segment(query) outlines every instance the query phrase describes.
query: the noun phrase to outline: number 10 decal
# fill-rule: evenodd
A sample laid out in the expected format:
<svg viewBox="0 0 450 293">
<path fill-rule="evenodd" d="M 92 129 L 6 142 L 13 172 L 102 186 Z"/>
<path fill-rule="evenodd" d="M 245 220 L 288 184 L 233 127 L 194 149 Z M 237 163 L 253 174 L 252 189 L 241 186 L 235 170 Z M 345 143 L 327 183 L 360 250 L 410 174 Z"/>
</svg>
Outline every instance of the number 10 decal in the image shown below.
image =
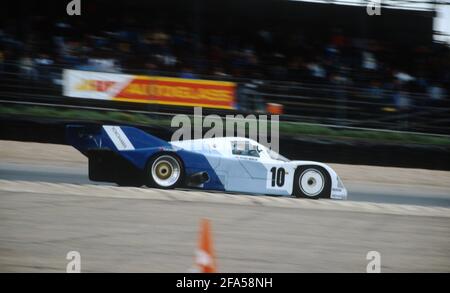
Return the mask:
<svg viewBox="0 0 450 293">
<path fill-rule="evenodd" d="M 282 188 L 285 183 L 285 178 L 286 172 L 284 168 L 279 168 L 273 167 L 270 171 L 272 174 L 271 186 L 273 187 L 277 186 Z"/>
</svg>

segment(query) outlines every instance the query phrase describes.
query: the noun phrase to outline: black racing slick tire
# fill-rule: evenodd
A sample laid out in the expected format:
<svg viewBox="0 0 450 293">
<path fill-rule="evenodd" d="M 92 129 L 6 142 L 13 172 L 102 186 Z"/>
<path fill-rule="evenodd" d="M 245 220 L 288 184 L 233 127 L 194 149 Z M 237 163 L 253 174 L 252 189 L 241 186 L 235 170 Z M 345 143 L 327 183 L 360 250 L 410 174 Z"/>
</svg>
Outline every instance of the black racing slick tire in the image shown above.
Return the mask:
<svg viewBox="0 0 450 293">
<path fill-rule="evenodd" d="M 148 161 L 145 171 L 146 185 L 149 187 L 164 189 L 172 189 L 180 186 L 184 180 L 184 167 L 183 163 L 178 156 L 169 152 L 161 153 L 154 156 Z"/>
<path fill-rule="evenodd" d="M 331 178 L 329 174 L 323 167 L 311 165 L 306 166 L 299 166 L 296 170 L 294 178 L 294 190 L 293 194 L 295 197 L 302 198 L 314 199 L 325 198 L 329 198 L 331 193 Z"/>
</svg>

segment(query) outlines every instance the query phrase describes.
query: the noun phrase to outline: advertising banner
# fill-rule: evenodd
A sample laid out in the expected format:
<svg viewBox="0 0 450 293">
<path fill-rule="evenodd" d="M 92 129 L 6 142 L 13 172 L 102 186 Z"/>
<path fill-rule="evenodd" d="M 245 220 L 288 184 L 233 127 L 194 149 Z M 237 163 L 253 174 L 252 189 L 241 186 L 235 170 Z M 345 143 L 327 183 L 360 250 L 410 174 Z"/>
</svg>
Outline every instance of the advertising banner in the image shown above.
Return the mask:
<svg viewBox="0 0 450 293">
<path fill-rule="evenodd" d="M 196 106 L 209 108 L 228 109 L 235 109 L 236 84 L 231 82 L 175 78 L 152 76 L 146 76 L 106 73 L 72 70 L 65 70 L 63 83 L 64 91 L 64 95 L 69 97 L 106 100 L 145 103 L 150 103 L 166 105 L 187 106 Z"/>
</svg>

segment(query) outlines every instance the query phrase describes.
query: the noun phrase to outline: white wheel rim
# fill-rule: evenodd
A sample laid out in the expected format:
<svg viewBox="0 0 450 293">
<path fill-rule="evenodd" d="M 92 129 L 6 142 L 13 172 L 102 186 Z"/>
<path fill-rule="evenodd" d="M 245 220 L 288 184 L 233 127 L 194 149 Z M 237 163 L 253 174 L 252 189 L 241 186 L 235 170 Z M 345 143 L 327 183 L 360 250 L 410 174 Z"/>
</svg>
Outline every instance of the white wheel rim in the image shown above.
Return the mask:
<svg viewBox="0 0 450 293">
<path fill-rule="evenodd" d="M 306 196 L 313 197 L 318 195 L 323 191 L 325 183 L 325 181 L 322 173 L 317 170 L 313 169 L 309 169 L 304 171 L 301 175 L 299 179 L 299 184 L 302 191 Z"/>
<path fill-rule="evenodd" d="M 179 178 L 181 173 L 181 169 L 179 164 L 177 160 L 170 156 L 161 156 L 154 161 L 152 165 L 151 171 L 151 175 L 154 181 L 160 186 L 165 187 L 169 187 L 173 185 L 177 182 Z"/>
</svg>

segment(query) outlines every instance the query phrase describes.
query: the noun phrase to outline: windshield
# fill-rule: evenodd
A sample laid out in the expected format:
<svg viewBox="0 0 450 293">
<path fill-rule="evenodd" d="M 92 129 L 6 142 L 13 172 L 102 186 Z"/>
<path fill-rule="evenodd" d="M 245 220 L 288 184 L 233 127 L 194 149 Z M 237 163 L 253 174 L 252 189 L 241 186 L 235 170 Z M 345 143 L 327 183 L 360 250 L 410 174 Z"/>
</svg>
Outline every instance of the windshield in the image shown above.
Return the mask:
<svg viewBox="0 0 450 293">
<path fill-rule="evenodd" d="M 246 156 L 255 157 L 259 157 L 258 145 L 252 142 L 248 141 L 233 141 L 231 142 L 232 150 L 232 154 L 235 155 Z"/>
<path fill-rule="evenodd" d="M 277 160 L 285 162 L 289 162 L 290 160 L 276 152 L 270 149 L 267 149 L 266 147 L 267 152 L 269 155 L 271 159 Z"/>
</svg>

